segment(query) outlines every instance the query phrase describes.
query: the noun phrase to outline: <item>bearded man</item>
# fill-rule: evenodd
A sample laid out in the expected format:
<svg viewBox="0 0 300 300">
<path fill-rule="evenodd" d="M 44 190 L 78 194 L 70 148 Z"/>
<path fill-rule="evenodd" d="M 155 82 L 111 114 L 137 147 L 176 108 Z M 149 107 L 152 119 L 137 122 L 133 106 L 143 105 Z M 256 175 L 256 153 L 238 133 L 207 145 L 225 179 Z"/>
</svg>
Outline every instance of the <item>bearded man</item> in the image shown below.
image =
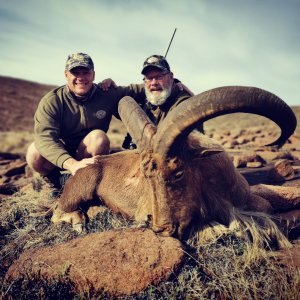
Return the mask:
<svg viewBox="0 0 300 300">
<path fill-rule="evenodd" d="M 145 60 L 141 73 L 144 77 L 146 100 L 140 104 L 143 109 L 154 124 L 154 125 L 159 126 L 159 124 L 167 115 L 171 111 L 182 102 L 190 98 L 194 94 L 184 87 L 184 89 L 180 88 L 170 69 L 170 67 L 166 59 L 160 55 L 152 55 Z M 125 139 L 123 144 L 123 148 L 128 148 L 132 149 L 136 147 L 132 141 L 130 135 L 128 134 Z M 201 124 L 197 129 L 201 132 L 203 132 L 203 127 Z"/>
</svg>

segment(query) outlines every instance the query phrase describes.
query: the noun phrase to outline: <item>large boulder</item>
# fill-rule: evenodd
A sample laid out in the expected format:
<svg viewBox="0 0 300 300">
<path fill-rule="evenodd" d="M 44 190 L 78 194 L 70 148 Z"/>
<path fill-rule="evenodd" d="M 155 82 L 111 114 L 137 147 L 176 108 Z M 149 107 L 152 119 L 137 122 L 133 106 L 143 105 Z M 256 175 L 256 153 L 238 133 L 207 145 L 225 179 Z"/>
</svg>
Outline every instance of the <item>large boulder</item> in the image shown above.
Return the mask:
<svg viewBox="0 0 300 300">
<path fill-rule="evenodd" d="M 281 212 L 298 209 L 300 208 L 300 188 L 296 187 L 275 186 L 273 185 L 259 184 L 257 185 L 251 186 L 251 191 L 252 193 L 268 200 L 276 212 Z"/>
<path fill-rule="evenodd" d="M 9 269 L 5 278 L 6 282 L 24 278 L 29 275 L 42 280 L 50 281 L 59 277 L 62 281 L 65 279 L 73 282 L 76 288 L 79 292 L 89 290 L 96 292 L 105 292 L 112 295 L 130 295 L 141 291 L 151 285 L 158 284 L 161 280 L 166 280 L 179 268 L 184 256 L 184 252 L 179 241 L 170 237 L 160 237 L 156 235 L 149 229 L 135 229 L 131 229 L 113 230 L 100 233 L 93 233 L 61 244 L 38 249 L 27 250 L 20 257 Z M 66 276 L 61 276 L 64 272 Z"/>
<path fill-rule="evenodd" d="M 277 160 L 274 164 L 274 167 L 270 170 L 269 175 L 270 179 L 271 179 L 276 182 L 282 182 L 280 181 L 290 180 L 294 178 L 295 176 L 295 172 L 290 161 L 286 159 L 279 159 L 281 160 Z"/>
</svg>

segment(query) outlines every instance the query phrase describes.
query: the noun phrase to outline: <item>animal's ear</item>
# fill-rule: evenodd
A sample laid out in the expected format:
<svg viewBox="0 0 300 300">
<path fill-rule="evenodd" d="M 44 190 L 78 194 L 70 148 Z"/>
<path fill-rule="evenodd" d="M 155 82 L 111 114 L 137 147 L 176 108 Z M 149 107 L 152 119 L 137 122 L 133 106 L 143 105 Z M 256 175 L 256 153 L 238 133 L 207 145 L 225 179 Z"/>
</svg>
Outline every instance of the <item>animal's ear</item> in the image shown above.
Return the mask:
<svg viewBox="0 0 300 300">
<path fill-rule="evenodd" d="M 220 153 L 220 152 L 224 152 L 224 150 L 216 148 L 203 148 L 203 150 L 202 148 L 200 152 L 201 156 L 201 157 L 205 157 Z"/>
</svg>

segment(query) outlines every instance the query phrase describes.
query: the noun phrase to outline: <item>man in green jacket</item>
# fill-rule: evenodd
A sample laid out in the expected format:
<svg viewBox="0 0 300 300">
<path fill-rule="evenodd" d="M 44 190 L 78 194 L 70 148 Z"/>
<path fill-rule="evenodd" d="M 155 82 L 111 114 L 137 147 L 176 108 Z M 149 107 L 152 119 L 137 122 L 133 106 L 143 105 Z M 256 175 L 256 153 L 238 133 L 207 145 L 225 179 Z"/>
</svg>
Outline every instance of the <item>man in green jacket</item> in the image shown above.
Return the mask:
<svg viewBox="0 0 300 300">
<path fill-rule="evenodd" d="M 34 141 L 28 148 L 26 159 L 29 166 L 34 170 L 42 175 L 52 190 L 50 196 L 55 197 L 59 195 L 59 190 L 61 189 L 60 174 L 61 169 L 68 170 L 73 176 L 77 170 L 95 162 L 95 156 L 109 153 L 110 142 L 106 134 L 113 114 L 118 117 L 117 109 L 119 100 L 127 95 L 132 97 L 141 102 L 144 98 L 144 85 L 131 85 L 127 87 L 123 87 L 113 88 L 108 91 L 101 90 L 98 85 L 93 83 L 95 75 L 93 60 L 87 54 L 81 53 L 69 55 L 66 63 L 65 70 L 65 75 L 67 84 L 51 91 L 42 98 L 39 104 L 34 117 Z"/>
</svg>

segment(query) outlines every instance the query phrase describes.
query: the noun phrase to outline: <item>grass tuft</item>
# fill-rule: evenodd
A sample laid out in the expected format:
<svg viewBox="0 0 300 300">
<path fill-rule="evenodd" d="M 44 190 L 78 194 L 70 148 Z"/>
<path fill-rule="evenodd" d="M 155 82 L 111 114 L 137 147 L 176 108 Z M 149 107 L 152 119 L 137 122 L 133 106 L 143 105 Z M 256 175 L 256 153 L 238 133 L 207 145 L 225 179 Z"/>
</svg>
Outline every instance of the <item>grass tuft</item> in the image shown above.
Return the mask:
<svg viewBox="0 0 300 300">
<path fill-rule="evenodd" d="M 231 226 L 227 228 L 219 224 L 213 224 L 201 235 L 195 235 L 186 242 L 184 262 L 179 272 L 173 274 L 170 279 L 156 286 L 151 286 L 146 290 L 136 295 L 119 298 L 124 299 L 300 299 L 300 270 L 281 265 L 275 258 L 270 250 L 272 243 L 267 240 L 267 249 L 261 247 L 261 241 L 253 242 L 256 240 L 255 231 L 268 228 L 263 218 L 258 227 L 254 227 L 250 217 L 236 214 Z M 67 224 L 53 225 L 50 220 L 51 215 L 41 214 L 40 209 L 47 206 L 47 193 L 42 190 L 23 193 L 19 193 L 0 202 L 0 298 L 7 299 L 30 299 L 34 298 L 45 299 L 114 299 L 114 297 L 101 292 L 96 292 L 88 289 L 83 293 L 77 292 L 74 285 L 68 278 L 68 263 L 62 268 L 60 276 L 50 281 L 34 278 L 31 274 L 27 274 L 25 279 L 4 283 L 3 279 L 10 265 L 26 250 L 66 242 L 80 235 Z M 117 228 L 132 227 L 133 223 L 107 209 L 100 213 L 88 223 L 84 234 L 105 231 Z M 244 233 L 251 230 L 250 238 L 244 238 Z M 237 222 L 237 218 L 241 218 L 242 222 Z"/>
</svg>

